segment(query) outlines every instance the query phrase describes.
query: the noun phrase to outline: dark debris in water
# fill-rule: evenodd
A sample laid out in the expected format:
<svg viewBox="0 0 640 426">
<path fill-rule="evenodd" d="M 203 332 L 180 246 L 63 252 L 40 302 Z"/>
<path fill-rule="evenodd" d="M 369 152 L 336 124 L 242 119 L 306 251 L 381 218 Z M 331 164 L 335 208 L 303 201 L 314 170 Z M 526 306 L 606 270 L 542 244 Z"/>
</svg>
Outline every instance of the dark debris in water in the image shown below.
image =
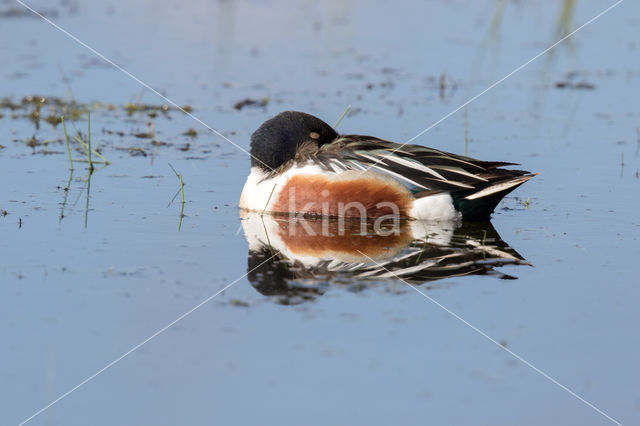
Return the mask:
<svg viewBox="0 0 640 426">
<path fill-rule="evenodd" d="M 575 81 L 580 77 L 580 73 L 576 71 L 572 71 L 567 73 L 566 73 L 563 79 L 555 83 L 555 87 L 558 89 L 588 90 L 595 90 L 595 85 L 584 80 L 584 78 L 579 81 Z"/>
<path fill-rule="evenodd" d="M 233 299 L 230 301 L 230 305 L 232 306 L 239 307 L 243 307 L 247 308 L 250 306 L 248 302 L 238 299 Z"/>
<path fill-rule="evenodd" d="M 111 135 L 115 134 L 121 137 L 124 137 L 125 135 L 125 133 L 121 131 L 116 131 L 102 128 L 103 133 L 105 133 Z"/>
<path fill-rule="evenodd" d="M 247 98 L 234 104 L 234 108 L 237 110 L 241 110 L 246 107 L 265 107 L 267 106 L 269 102 L 269 98 L 268 97 L 264 97 L 261 99 L 253 99 Z"/>
<path fill-rule="evenodd" d="M 148 155 L 147 154 L 143 148 L 137 147 L 133 147 L 129 148 L 129 154 L 132 156 L 141 156 L 145 157 Z"/>
<path fill-rule="evenodd" d="M 21 18 L 35 18 L 40 19 L 36 14 L 25 8 L 18 5 L 10 6 L 0 9 L 0 19 Z M 56 9 L 36 9 L 37 13 L 45 17 L 50 18 L 54 18 L 58 17 L 59 13 Z"/>
<path fill-rule="evenodd" d="M 150 139 L 154 137 L 154 134 L 151 132 L 140 132 L 138 133 L 134 133 L 135 138 Z"/>
<path fill-rule="evenodd" d="M 148 111 L 167 113 L 171 108 L 168 104 L 158 105 L 141 104 L 133 103 L 126 103 L 123 108 L 129 116 L 133 115 L 138 112 L 150 112 Z"/>
<path fill-rule="evenodd" d="M 27 111 L 31 114 L 39 113 L 41 107 L 49 106 L 52 112 L 56 112 L 55 116 L 63 115 L 72 118 L 75 114 L 79 117 L 88 110 L 103 110 L 112 111 L 123 110 L 130 116 L 142 112 L 148 113 L 149 117 L 153 118 L 157 117 L 159 113 L 167 114 L 171 111 L 177 111 L 192 112 L 193 108 L 188 105 L 178 108 L 172 107 L 166 104 L 159 104 L 127 103 L 120 107 L 112 104 L 98 102 L 89 104 L 83 103 L 79 103 L 73 100 L 69 101 L 59 97 L 47 97 L 39 95 L 31 95 L 23 97 L 19 102 L 6 97 L 0 99 L 0 110 L 7 109 L 13 111 Z M 58 120 L 50 119 L 56 124 L 60 121 Z"/>
<path fill-rule="evenodd" d="M 183 135 L 188 136 L 193 138 L 197 136 L 197 134 L 198 134 L 196 130 L 192 128 L 189 128 L 185 133 L 184 131 Z"/>
<path fill-rule="evenodd" d="M 587 90 L 594 90 L 596 86 L 592 84 L 587 82 L 583 82 L 573 83 L 565 81 L 558 81 L 560 82 L 556 82 L 555 87 L 559 89 L 563 89 L 568 88 L 566 89 Z"/>
<path fill-rule="evenodd" d="M 32 105 L 49 105 L 61 107 L 66 106 L 73 106 L 78 105 L 73 101 L 69 102 L 64 100 L 60 98 L 52 97 L 52 98 L 36 95 L 30 95 L 22 98 L 19 102 L 15 102 L 8 98 L 4 98 L 0 99 L 0 109 L 5 109 L 18 110 L 23 109 L 27 106 Z"/>
<path fill-rule="evenodd" d="M 56 127 L 61 121 L 61 120 L 60 116 L 54 115 L 52 114 L 47 116 L 43 119 L 54 127 Z"/>
</svg>

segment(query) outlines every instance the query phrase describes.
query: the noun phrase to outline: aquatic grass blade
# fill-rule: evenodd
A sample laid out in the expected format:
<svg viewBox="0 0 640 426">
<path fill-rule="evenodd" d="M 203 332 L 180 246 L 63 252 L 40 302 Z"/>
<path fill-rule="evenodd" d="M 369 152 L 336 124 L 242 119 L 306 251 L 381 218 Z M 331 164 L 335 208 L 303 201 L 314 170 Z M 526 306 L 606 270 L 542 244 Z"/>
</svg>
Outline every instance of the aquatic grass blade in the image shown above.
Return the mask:
<svg viewBox="0 0 640 426">
<path fill-rule="evenodd" d="M 70 149 L 69 139 L 68 134 L 66 130 L 66 124 L 65 126 L 64 116 L 61 116 L 61 121 L 65 138 L 67 151 L 69 160 L 70 168 L 71 172 L 72 171 L 74 170 L 73 166 L 73 162 Z"/>
</svg>

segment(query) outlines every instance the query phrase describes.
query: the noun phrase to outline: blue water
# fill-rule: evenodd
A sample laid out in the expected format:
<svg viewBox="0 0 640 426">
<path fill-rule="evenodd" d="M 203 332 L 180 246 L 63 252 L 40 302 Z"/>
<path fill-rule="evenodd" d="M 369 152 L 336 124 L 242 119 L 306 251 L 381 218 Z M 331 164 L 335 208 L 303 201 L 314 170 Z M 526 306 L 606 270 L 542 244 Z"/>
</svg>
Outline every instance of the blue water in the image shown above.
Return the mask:
<svg viewBox="0 0 640 426">
<path fill-rule="evenodd" d="M 321 281 L 322 295 L 292 306 L 258 292 L 246 277 L 249 252 L 236 203 L 249 168 L 248 156 L 177 110 L 153 119 L 141 112 L 128 117 L 121 106 L 130 102 L 164 105 L 161 99 L 39 18 L 1 15 L 3 64 L 0 68 L 0 95 L 18 103 L 27 94 L 117 106 L 114 111 L 95 105 L 91 117 L 92 141 L 112 163 L 92 173 L 87 204 L 87 164 L 77 162 L 71 178 L 61 129 L 41 121 L 39 130 L 25 116 L 31 109 L 0 109 L 0 209 L 7 212 L 0 220 L 0 423 L 18 424 L 238 278 L 235 284 L 28 422 L 29 425 L 322 424 L 604 424 L 612 422 L 399 280 L 381 280 L 355 287 L 352 277 L 339 276 Z M 624 425 L 637 423 L 640 416 L 639 323 L 637 258 L 640 253 L 640 117 L 636 99 L 640 89 L 638 4 L 626 1 L 419 138 L 415 142 L 463 154 L 467 128 L 467 154 L 482 159 L 513 161 L 540 174 L 506 198 L 491 220 L 501 239 L 533 266 L 507 265 L 495 269 L 518 280 L 479 275 L 448 278 L 418 286 L 424 293 Z M 202 2 L 140 1 L 130 6 L 103 0 L 90 2 L 32 2 L 35 9 L 56 11 L 52 20 L 178 104 L 191 106 L 195 115 L 247 150 L 250 133 L 266 119 L 284 109 L 303 110 L 333 123 L 349 104 L 353 108 L 338 130 L 401 141 L 409 139 L 539 53 L 614 2 L 412 2 L 401 7 L 391 2 Z M 179 183 L 168 163 L 184 176 L 185 217 L 180 221 Z M 265 108 L 233 108 L 239 100 L 269 98 Z M 163 147 L 133 136 L 152 128 Z M 31 148 L 23 142 L 33 136 L 50 144 Z M 0 2 L 0 12 L 21 6 L 8 0 Z M 147 156 L 131 156 L 129 147 L 143 148 Z M 87 127 L 84 116 L 73 124 L 82 131 Z M 199 133 L 195 138 L 183 135 L 191 127 Z"/>
</svg>

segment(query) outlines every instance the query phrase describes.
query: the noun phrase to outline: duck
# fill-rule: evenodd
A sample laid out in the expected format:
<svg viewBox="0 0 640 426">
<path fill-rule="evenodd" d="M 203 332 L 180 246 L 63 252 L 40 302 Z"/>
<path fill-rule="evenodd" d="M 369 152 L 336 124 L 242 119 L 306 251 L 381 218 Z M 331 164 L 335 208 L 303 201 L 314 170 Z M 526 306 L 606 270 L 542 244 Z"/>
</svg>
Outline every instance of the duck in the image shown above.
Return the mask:
<svg viewBox="0 0 640 426">
<path fill-rule="evenodd" d="M 369 220 L 392 218 L 444 221 L 460 220 L 487 221 L 502 198 L 536 175 L 528 171 L 508 169 L 504 167 L 519 165 L 511 162 L 484 161 L 420 145 L 397 143 L 371 136 L 338 134 L 335 129 L 319 118 L 300 111 L 284 111 L 267 120 L 252 134 L 250 142 L 251 168 L 240 197 L 239 205 L 241 209 L 260 213 L 297 215 L 304 217 L 358 218 Z"/>
</svg>

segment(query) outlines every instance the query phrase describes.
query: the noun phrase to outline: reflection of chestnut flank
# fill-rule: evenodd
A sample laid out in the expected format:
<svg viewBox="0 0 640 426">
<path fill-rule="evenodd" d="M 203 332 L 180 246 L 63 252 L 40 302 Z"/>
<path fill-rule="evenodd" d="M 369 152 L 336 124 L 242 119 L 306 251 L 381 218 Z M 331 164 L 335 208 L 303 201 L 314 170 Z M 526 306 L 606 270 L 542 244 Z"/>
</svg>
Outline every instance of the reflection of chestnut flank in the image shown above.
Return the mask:
<svg viewBox="0 0 640 426">
<path fill-rule="evenodd" d="M 289 221 L 280 219 L 275 219 L 278 223 L 278 235 L 290 252 L 298 256 L 335 257 L 343 260 L 352 257 L 362 257 L 363 254 L 375 259 L 381 256 L 388 256 L 400 251 L 412 241 L 412 235 L 407 226 L 398 225 L 397 232 L 390 232 L 383 235 L 368 232 L 364 234 L 357 232 L 360 228 L 360 223 L 346 223 L 346 229 L 340 229 L 340 222 L 324 223 L 328 219 L 320 220 Z M 325 229 L 330 234 L 325 236 Z"/>
</svg>

